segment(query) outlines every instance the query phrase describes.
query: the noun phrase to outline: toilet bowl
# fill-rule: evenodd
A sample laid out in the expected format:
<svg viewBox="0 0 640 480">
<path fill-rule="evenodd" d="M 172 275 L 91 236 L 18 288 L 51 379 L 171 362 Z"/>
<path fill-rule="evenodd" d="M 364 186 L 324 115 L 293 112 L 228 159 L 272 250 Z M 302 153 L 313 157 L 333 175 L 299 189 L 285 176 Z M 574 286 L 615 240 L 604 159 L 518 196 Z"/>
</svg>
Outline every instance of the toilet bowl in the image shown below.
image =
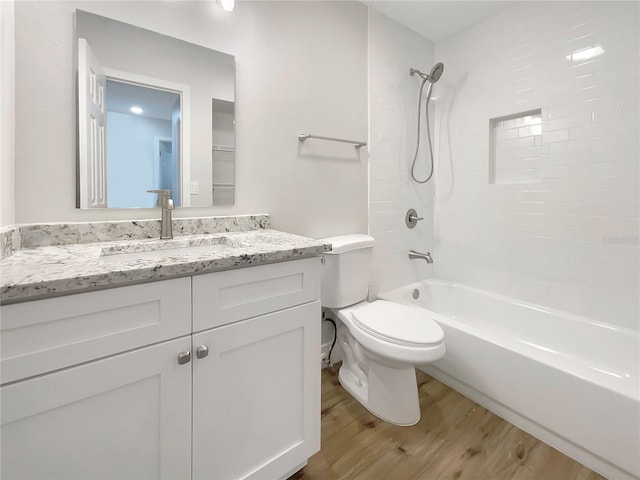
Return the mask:
<svg viewBox="0 0 640 480">
<path fill-rule="evenodd" d="M 339 379 L 342 386 L 372 413 L 390 423 L 403 426 L 413 425 L 420 420 L 420 410 L 415 371 L 415 367 L 441 358 L 445 352 L 444 335 L 442 330 L 426 313 L 416 308 L 381 300 L 370 303 L 365 302 L 334 312 L 341 323 L 338 329 L 338 339 L 344 354 L 344 360 L 339 372 Z"/>
<path fill-rule="evenodd" d="M 438 324 L 430 318 L 428 312 L 419 308 L 382 300 L 365 301 L 368 284 L 369 265 L 374 239 L 366 235 L 348 235 L 323 239 L 327 243 L 332 243 L 333 252 L 327 252 L 323 265 L 322 304 L 339 320 L 337 332 L 339 342 L 344 354 L 344 360 L 339 372 L 340 383 L 348 392 L 373 414 L 390 423 L 403 426 L 413 425 L 420 420 L 420 409 L 415 370 L 416 366 L 427 364 L 440 358 L 445 354 L 444 333 Z"/>
</svg>

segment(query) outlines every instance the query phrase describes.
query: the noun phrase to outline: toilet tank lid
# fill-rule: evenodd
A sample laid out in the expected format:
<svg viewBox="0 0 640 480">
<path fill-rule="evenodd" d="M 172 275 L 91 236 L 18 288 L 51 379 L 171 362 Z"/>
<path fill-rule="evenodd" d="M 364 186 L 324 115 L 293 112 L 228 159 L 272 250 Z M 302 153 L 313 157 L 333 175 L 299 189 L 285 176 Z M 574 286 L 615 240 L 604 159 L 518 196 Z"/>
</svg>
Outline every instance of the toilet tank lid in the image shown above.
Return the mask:
<svg viewBox="0 0 640 480">
<path fill-rule="evenodd" d="M 360 249 L 373 247 L 375 240 L 373 237 L 363 234 L 351 234 L 345 235 L 323 238 L 318 240 L 324 243 L 330 243 L 332 246 L 332 251 L 326 252 L 323 254 L 338 254 Z"/>
</svg>

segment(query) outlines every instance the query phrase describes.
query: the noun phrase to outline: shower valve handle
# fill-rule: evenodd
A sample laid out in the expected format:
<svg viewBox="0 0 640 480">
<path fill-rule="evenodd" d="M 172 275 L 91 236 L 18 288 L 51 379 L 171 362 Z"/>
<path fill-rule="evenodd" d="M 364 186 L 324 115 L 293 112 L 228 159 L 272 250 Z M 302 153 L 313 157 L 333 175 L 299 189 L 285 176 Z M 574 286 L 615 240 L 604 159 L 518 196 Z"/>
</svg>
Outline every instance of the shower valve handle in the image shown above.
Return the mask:
<svg viewBox="0 0 640 480">
<path fill-rule="evenodd" d="M 411 229 L 416 227 L 418 221 L 423 220 L 424 220 L 424 217 L 419 217 L 415 209 L 412 208 L 407 211 L 405 218 L 405 223 L 407 227 Z"/>
</svg>

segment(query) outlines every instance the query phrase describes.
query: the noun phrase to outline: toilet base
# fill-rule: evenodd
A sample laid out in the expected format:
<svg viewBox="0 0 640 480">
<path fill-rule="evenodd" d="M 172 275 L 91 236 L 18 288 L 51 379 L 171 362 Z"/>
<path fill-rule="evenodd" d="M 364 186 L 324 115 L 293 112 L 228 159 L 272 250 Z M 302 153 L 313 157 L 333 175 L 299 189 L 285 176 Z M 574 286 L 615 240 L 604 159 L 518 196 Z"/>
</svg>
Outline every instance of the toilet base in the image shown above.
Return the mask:
<svg viewBox="0 0 640 480">
<path fill-rule="evenodd" d="M 369 411 L 384 421 L 400 426 L 410 426 L 416 424 L 421 418 L 415 368 L 411 367 L 405 368 L 390 368 L 371 361 L 365 380 L 358 378 L 349 367 L 348 362 L 344 362 L 339 371 L 339 381 L 344 388 Z"/>
</svg>

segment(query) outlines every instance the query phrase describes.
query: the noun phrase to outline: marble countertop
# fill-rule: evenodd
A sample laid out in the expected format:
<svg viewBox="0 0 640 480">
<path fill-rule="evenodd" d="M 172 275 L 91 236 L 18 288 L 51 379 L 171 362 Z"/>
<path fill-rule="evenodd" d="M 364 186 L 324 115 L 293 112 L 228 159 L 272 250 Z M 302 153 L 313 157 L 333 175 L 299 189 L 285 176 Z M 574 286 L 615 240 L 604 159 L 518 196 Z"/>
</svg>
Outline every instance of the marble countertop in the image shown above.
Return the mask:
<svg viewBox="0 0 640 480">
<path fill-rule="evenodd" d="M 162 241 L 155 239 L 114 241 L 98 243 L 68 244 L 20 249 L 0 262 L 0 302 L 8 304 L 100 289 L 158 280 L 302 258 L 312 256 L 331 250 L 331 246 L 309 238 L 270 229 L 255 230 L 184 236 Z M 203 251 L 205 245 L 224 244 L 220 250 Z M 154 251 L 151 257 L 135 253 Z M 200 248 L 183 248 L 190 245 Z"/>
</svg>

